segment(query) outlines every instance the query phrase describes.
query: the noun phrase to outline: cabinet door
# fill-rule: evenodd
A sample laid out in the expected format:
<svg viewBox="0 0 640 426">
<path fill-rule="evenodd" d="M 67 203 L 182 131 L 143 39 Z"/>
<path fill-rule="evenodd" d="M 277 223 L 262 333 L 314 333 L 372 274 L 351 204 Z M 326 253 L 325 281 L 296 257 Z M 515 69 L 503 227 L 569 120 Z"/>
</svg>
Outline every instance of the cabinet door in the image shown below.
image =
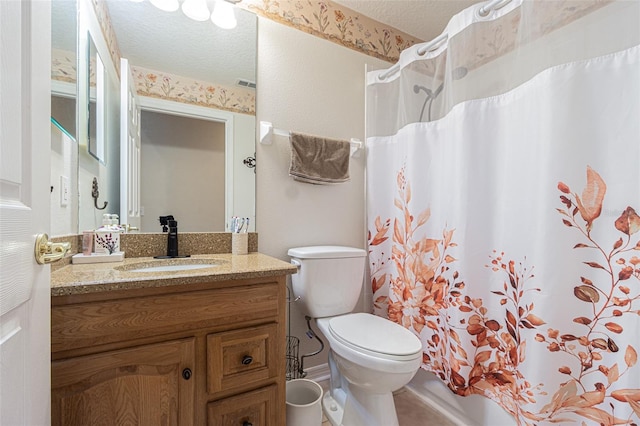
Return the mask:
<svg viewBox="0 0 640 426">
<path fill-rule="evenodd" d="M 194 380 L 192 376 L 195 363 L 195 338 L 142 346 L 52 362 L 52 425 L 105 426 L 128 425 L 193 426 L 194 409 Z"/>
<path fill-rule="evenodd" d="M 216 401 L 208 404 L 207 408 L 208 426 L 275 426 L 277 421 L 277 390 L 275 384 L 265 388 Z"/>
</svg>

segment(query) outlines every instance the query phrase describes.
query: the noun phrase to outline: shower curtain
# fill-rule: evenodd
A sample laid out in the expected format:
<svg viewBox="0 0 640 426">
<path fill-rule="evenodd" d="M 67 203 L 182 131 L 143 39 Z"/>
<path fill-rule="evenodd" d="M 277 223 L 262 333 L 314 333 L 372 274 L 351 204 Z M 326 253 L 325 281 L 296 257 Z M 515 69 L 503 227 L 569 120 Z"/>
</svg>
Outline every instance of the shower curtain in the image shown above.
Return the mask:
<svg viewBox="0 0 640 426">
<path fill-rule="evenodd" d="M 436 374 L 456 395 L 485 395 L 513 415 L 519 424 L 640 424 L 640 113 L 640 14 L 638 1 L 521 1 L 499 2 L 498 9 L 471 7 L 454 17 L 439 40 L 405 50 L 395 68 L 367 73 L 367 201 L 369 260 L 374 312 L 412 330 L 423 343 L 423 368 Z"/>
</svg>

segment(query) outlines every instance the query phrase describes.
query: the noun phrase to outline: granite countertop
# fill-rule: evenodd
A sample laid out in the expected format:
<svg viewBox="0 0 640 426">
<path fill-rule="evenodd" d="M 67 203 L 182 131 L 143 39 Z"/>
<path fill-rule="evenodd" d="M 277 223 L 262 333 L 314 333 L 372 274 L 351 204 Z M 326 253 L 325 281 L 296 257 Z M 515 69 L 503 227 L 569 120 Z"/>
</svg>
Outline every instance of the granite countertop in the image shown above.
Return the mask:
<svg viewBox="0 0 640 426">
<path fill-rule="evenodd" d="M 245 255 L 219 254 L 195 255 L 189 258 L 160 260 L 148 257 L 125 258 L 123 262 L 84 264 L 72 264 L 53 271 L 51 275 L 51 297 L 102 292 L 111 290 L 134 289 L 202 283 L 216 281 L 257 278 L 297 273 L 296 267 L 289 263 L 256 252 Z M 133 272 L 132 269 L 151 266 L 161 266 L 181 263 L 198 264 L 216 263 L 214 266 L 188 270 L 148 272 Z"/>
</svg>

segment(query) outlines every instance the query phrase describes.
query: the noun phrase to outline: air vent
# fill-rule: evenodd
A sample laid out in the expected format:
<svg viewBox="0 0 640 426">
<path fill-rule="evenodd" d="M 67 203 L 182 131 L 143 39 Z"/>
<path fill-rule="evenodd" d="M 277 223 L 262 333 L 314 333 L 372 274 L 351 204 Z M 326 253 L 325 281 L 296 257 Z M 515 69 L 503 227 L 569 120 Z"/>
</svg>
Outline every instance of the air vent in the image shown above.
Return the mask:
<svg viewBox="0 0 640 426">
<path fill-rule="evenodd" d="M 251 88 L 251 89 L 255 89 L 256 87 L 256 83 L 251 81 L 240 79 L 238 79 L 236 83 L 237 86 Z"/>
</svg>

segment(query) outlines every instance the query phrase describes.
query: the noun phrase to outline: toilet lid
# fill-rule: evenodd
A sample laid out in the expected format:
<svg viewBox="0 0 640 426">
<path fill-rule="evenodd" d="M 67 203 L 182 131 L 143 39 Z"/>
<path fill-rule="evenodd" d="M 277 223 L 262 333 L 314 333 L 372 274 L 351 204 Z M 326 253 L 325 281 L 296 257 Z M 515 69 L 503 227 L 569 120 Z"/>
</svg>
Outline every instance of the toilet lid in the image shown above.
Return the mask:
<svg viewBox="0 0 640 426">
<path fill-rule="evenodd" d="M 329 328 L 333 335 L 345 344 L 381 354 L 400 356 L 413 355 L 422 351 L 422 345 L 419 339 L 413 333 L 401 326 L 388 320 L 374 315 L 363 313 L 356 313 L 332 318 L 329 322 Z"/>
</svg>

